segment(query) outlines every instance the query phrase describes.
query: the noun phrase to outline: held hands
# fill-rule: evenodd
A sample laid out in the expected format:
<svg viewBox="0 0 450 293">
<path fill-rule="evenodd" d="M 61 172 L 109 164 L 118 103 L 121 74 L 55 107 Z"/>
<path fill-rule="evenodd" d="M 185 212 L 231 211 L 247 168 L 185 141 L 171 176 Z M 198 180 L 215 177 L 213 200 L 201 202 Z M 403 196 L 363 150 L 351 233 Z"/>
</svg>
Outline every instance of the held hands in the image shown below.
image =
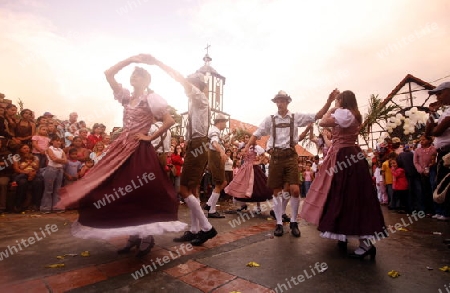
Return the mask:
<svg viewBox="0 0 450 293">
<path fill-rule="evenodd" d="M 156 60 L 152 55 L 148 54 L 137 54 L 139 55 L 132 56 L 128 58 L 127 59 L 128 62 L 133 63 L 142 63 L 150 65 L 154 65 L 156 64 Z"/>
<path fill-rule="evenodd" d="M 340 92 L 337 88 L 335 89 L 330 93 L 328 98 L 327 101 L 329 103 L 333 102 L 340 93 Z"/>
</svg>

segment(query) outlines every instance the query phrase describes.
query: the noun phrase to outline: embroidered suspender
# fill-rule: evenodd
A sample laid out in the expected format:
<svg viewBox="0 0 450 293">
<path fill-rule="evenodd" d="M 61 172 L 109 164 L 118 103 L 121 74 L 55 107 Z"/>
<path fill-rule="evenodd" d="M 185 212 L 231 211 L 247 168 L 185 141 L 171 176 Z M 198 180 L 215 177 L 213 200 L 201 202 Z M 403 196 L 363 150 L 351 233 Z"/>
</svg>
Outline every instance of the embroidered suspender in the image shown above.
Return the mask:
<svg viewBox="0 0 450 293">
<path fill-rule="evenodd" d="M 295 147 L 294 138 L 293 140 L 294 132 L 294 114 L 291 114 L 289 123 L 280 123 L 276 124 L 274 115 L 271 115 L 272 123 L 272 129 L 273 143 L 272 147 L 273 149 L 275 148 L 276 132 L 276 128 L 284 128 L 289 127 L 290 129 L 290 147 L 293 148 Z"/>
</svg>

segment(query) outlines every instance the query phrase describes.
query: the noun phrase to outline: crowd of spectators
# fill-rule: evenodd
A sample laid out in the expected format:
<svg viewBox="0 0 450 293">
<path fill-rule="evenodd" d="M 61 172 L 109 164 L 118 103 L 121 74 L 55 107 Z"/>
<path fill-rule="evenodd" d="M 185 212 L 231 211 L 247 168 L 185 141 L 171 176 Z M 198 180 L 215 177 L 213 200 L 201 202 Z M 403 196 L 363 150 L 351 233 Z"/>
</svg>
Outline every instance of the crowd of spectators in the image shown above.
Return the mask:
<svg viewBox="0 0 450 293">
<path fill-rule="evenodd" d="M 19 213 L 25 210 L 48 212 L 61 212 L 54 208 L 58 198 L 58 189 L 62 186 L 70 184 L 84 176 L 105 154 L 111 141 L 111 136 L 105 133 L 106 127 L 100 123 L 95 123 L 91 128 L 87 128 L 86 123 L 78 120 L 78 115 L 74 112 L 70 114 L 68 120 L 59 120 L 48 111 L 36 118 L 34 112 L 29 109 L 21 109 L 19 113 L 17 106 L 10 102 L 0 108 L 0 213 L 7 211 Z"/>
</svg>

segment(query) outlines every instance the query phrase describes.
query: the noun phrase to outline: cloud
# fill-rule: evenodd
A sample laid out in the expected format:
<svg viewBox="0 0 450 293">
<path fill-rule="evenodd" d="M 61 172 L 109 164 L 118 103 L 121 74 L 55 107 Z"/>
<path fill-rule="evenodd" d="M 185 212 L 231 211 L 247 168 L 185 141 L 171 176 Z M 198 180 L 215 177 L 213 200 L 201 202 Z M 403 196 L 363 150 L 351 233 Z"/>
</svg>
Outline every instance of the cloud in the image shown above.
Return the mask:
<svg viewBox="0 0 450 293">
<path fill-rule="evenodd" d="M 114 5 L 98 2 L 95 8 L 108 7 L 114 15 L 98 15 L 98 20 L 104 23 L 100 29 L 90 23 L 76 27 L 68 27 L 56 22 L 56 18 L 46 17 L 23 7 L 23 1 L 18 3 L 11 1 L 0 9 L 0 34 L 3 40 L 0 49 L 0 62 L 6 70 L 0 71 L 0 91 L 12 99 L 22 98 L 27 106 L 39 113 L 49 110 L 64 118 L 72 111 L 77 111 L 81 117 L 94 117 L 107 125 L 109 129 L 121 125 L 121 106 L 112 99 L 111 91 L 103 76 L 103 71 L 128 56 L 143 52 L 152 54 L 185 75 L 202 66 L 203 49 L 208 42 L 211 46 L 212 67 L 227 78 L 224 90 L 224 109 L 233 118 L 257 125 L 266 116 L 277 111 L 270 99 L 281 89 L 289 93 L 294 99 L 290 106 L 291 111 L 314 112 L 320 108 L 333 88 L 355 90 L 361 106 L 366 104 L 370 94 L 387 95 L 408 72 L 427 81 L 448 75 L 447 51 L 450 45 L 447 1 L 441 0 L 426 5 L 419 0 L 379 1 L 375 4 L 364 1 L 319 1 L 217 0 L 213 1 L 191 0 L 181 1 L 175 11 L 150 1 L 129 12 L 123 19 L 114 10 L 127 2 L 116 1 Z M 146 66 L 152 75 L 152 87 L 181 112 L 186 110 L 188 103 L 181 87 L 158 68 Z M 428 24 L 437 24 L 437 29 L 404 43 L 398 43 Z M 117 79 L 127 87 L 133 65 L 119 72 Z M 153 20 L 152 13 L 165 12 L 165 21 Z M 97 109 L 109 109 L 107 115 L 94 114 Z M 73 12 L 82 20 L 81 8 Z M 387 48 L 387 54 L 381 59 L 378 54 Z M 146 18 L 130 22 L 144 14 Z M 123 24 L 118 31 L 117 21 Z"/>
</svg>

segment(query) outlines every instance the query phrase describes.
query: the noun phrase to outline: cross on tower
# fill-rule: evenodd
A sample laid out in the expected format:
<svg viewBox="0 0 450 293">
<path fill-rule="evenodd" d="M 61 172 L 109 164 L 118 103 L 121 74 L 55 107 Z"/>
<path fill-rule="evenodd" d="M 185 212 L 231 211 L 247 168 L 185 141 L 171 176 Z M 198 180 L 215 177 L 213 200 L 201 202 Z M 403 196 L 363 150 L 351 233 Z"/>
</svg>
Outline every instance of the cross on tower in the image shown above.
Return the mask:
<svg viewBox="0 0 450 293">
<path fill-rule="evenodd" d="M 208 56 L 210 46 L 207 42 L 207 46 L 205 47 L 206 53 Z"/>
</svg>

